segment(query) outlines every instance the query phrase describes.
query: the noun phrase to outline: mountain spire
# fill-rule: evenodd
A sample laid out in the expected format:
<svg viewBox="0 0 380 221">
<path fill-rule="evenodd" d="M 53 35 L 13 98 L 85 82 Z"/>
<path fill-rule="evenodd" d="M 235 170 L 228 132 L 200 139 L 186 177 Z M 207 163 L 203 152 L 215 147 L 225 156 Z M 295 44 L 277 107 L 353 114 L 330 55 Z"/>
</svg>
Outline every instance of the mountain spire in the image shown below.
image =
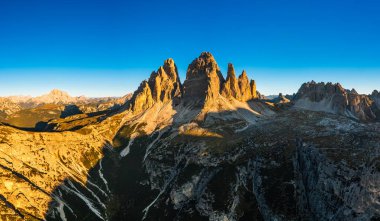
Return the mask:
<svg viewBox="0 0 380 221">
<path fill-rule="evenodd" d="M 138 89 L 136 90 L 131 99 L 132 109 L 133 112 L 140 112 L 152 106 L 153 106 L 154 102 L 152 95 L 152 92 L 147 81 L 145 79 L 140 85 Z"/>
<path fill-rule="evenodd" d="M 252 99 L 252 92 L 249 80 L 245 70 L 244 69 L 241 75 L 240 75 L 238 79 L 239 87 L 241 94 L 241 101 L 247 101 Z"/>
<path fill-rule="evenodd" d="M 184 83 L 184 99 L 186 103 L 190 102 L 194 102 L 200 105 L 207 105 L 208 102 L 211 101 L 219 96 L 224 79 L 218 66 L 214 58 L 211 53 L 207 52 L 203 52 L 200 56 L 193 61 L 189 66 L 186 75 L 186 79 Z"/>
<path fill-rule="evenodd" d="M 131 100 L 132 110 L 137 112 L 142 111 L 150 107 L 155 103 L 162 102 L 164 103 L 170 101 L 174 98 L 180 97 L 182 93 L 182 86 L 179 78 L 178 71 L 173 59 L 169 58 L 170 59 L 165 60 L 163 66 L 160 66 L 157 71 L 152 72 L 148 81 L 143 81 L 138 90 L 134 94 Z"/>
<path fill-rule="evenodd" d="M 236 99 L 240 100 L 241 94 L 237 79 L 235 73 L 234 67 L 232 63 L 229 63 L 228 66 L 227 76 L 226 81 L 223 85 L 222 92 L 221 94 L 225 97 L 230 98 L 232 97 Z"/>
</svg>

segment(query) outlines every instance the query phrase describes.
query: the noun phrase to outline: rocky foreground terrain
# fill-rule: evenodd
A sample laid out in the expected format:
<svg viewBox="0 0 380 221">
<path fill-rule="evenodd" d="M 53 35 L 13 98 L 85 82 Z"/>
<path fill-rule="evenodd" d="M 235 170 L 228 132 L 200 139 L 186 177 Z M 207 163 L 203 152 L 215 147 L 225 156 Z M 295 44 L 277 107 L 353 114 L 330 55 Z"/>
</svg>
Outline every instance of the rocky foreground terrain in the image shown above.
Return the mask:
<svg viewBox="0 0 380 221">
<path fill-rule="evenodd" d="M 185 81 L 181 83 L 175 63 L 170 58 L 143 82 L 131 98 L 117 109 L 87 115 L 79 114 L 49 121 L 44 128 L 45 132 L 26 131 L 4 125 L 0 125 L 0 220 L 224 220 L 380 220 L 380 114 L 379 92 L 375 91 L 370 95 L 361 95 L 353 90 L 346 90 L 340 84 L 308 82 L 303 85 L 295 96 L 287 97 L 280 95 L 277 99 L 267 100 L 256 90 L 256 81 L 249 80 L 245 70 L 237 78 L 233 65 L 229 64 L 226 80 L 211 53 L 202 53 L 188 68 Z"/>
</svg>

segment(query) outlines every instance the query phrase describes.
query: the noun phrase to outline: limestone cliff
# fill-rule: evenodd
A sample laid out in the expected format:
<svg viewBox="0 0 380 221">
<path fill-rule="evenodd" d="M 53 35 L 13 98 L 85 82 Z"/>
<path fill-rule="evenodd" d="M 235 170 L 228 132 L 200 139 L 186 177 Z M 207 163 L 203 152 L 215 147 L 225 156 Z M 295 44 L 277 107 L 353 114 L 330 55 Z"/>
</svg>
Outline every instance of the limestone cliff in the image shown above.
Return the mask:
<svg viewBox="0 0 380 221">
<path fill-rule="evenodd" d="M 247 101 L 251 99 L 252 99 L 252 91 L 250 83 L 247 75 L 245 69 L 241 74 L 238 79 L 240 91 L 241 91 L 241 101 Z"/>
<path fill-rule="evenodd" d="M 378 112 L 373 108 L 377 109 L 374 102 L 370 97 L 366 95 L 362 95 L 358 94 L 355 90 L 345 90 L 339 83 L 335 84 L 329 83 L 325 84 L 324 82 L 319 83 L 313 82 L 304 83 L 299 90 L 294 99 L 296 106 L 311 110 L 322 111 L 344 115 L 355 118 L 365 121 L 371 121 L 377 118 L 376 112 Z"/>
<path fill-rule="evenodd" d="M 146 110 L 151 107 L 156 103 L 165 103 L 173 101 L 176 104 L 181 103 L 185 105 L 190 104 L 194 107 L 206 108 L 214 105 L 221 96 L 231 99 L 232 98 L 244 102 L 258 98 L 256 88 L 256 84 L 254 80 L 249 80 L 245 70 L 237 80 L 233 64 L 229 63 L 226 81 L 224 79 L 219 67 L 212 54 L 208 52 L 203 52 L 199 57 L 194 60 L 188 67 L 183 87 L 179 79 L 178 71 L 173 59 L 167 59 L 163 66 L 159 67 L 157 71 L 152 72 L 147 82 L 143 82 L 133 96 L 130 105 L 134 112 L 140 112 Z"/>
<path fill-rule="evenodd" d="M 186 103 L 196 103 L 202 106 L 205 105 L 206 107 L 208 103 L 211 102 L 219 96 L 222 86 L 224 79 L 218 66 L 214 58 L 210 52 L 204 52 L 189 65 L 186 75 L 186 79 L 184 83 L 184 93 L 183 98 Z"/>
<path fill-rule="evenodd" d="M 235 71 L 233 65 L 230 63 L 228 66 L 227 78 L 223 86 L 222 90 L 221 95 L 227 98 L 234 98 L 237 100 L 244 102 L 254 99 L 258 98 L 257 92 L 256 89 L 256 84 L 254 80 L 249 81 L 248 77 L 245 71 L 242 72 L 242 73 L 237 80 L 235 75 Z"/>
<path fill-rule="evenodd" d="M 257 89 L 255 80 L 251 80 L 250 83 L 251 91 L 252 99 L 257 99 L 259 97 L 257 93 Z"/>
<path fill-rule="evenodd" d="M 233 64 L 229 63 L 228 66 L 227 77 L 225 82 L 223 85 L 222 92 L 221 94 L 226 97 L 229 98 L 233 97 L 234 98 L 238 100 L 240 100 L 241 96 L 241 94 L 239 86 L 238 81 L 235 75 L 235 72 Z"/>
<path fill-rule="evenodd" d="M 135 113 L 144 111 L 151 107 L 156 103 L 166 103 L 171 101 L 174 99 L 179 99 L 182 94 L 182 86 L 179 78 L 178 71 L 173 59 L 168 59 L 164 61 L 164 65 L 159 67 L 157 71 L 152 72 L 148 81 L 143 81 L 137 91 L 132 96 L 130 105 L 132 109 Z"/>
<path fill-rule="evenodd" d="M 148 81 L 152 92 L 153 100 L 156 102 L 166 102 L 170 100 L 175 97 L 181 97 L 181 85 L 180 80 L 178 75 L 178 71 L 173 59 L 168 59 L 164 61 L 164 65 L 160 67 L 157 71 L 152 73 Z"/>
<path fill-rule="evenodd" d="M 134 112 L 140 112 L 150 107 L 154 104 L 154 101 L 151 89 L 147 81 L 143 81 L 133 95 L 131 99 L 131 107 Z"/>
</svg>

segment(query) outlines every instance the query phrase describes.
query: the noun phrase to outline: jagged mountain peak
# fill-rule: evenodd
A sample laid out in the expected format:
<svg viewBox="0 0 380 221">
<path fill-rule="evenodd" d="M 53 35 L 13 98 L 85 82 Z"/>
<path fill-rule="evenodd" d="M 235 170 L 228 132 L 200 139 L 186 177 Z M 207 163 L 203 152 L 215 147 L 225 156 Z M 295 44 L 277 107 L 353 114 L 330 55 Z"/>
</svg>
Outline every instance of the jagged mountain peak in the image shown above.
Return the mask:
<svg viewBox="0 0 380 221">
<path fill-rule="evenodd" d="M 245 70 L 244 69 L 238 79 L 239 86 L 241 94 L 241 101 L 247 101 L 251 99 L 252 99 L 252 91 L 249 79 Z"/>
<path fill-rule="evenodd" d="M 66 92 L 55 88 L 56 89 L 52 89 L 48 94 L 50 95 L 59 96 L 68 96 L 70 95 Z"/>
<path fill-rule="evenodd" d="M 132 103 L 131 109 L 135 112 L 140 112 L 152 106 L 154 102 L 152 95 L 152 92 L 148 82 L 149 81 L 143 80 L 137 90 L 135 91 L 131 99 L 131 105 Z"/>
<path fill-rule="evenodd" d="M 178 74 L 178 70 L 176 65 L 173 59 L 171 58 L 169 58 L 164 61 L 164 65 L 162 67 L 164 71 L 165 69 L 166 74 L 175 82 L 180 82 L 179 76 Z"/>
<path fill-rule="evenodd" d="M 249 80 L 248 76 L 245 70 L 241 71 L 243 72 L 236 79 L 235 72 L 233 65 L 230 63 L 228 67 L 228 69 L 227 78 L 222 91 L 222 95 L 228 98 L 232 97 L 240 101 L 244 102 L 252 99 L 256 99 L 257 98 L 256 83 L 254 80 Z"/>
<path fill-rule="evenodd" d="M 225 80 L 215 59 L 210 52 L 202 52 L 199 56 L 192 61 L 188 67 L 185 80 L 182 86 L 179 77 L 178 71 L 173 59 L 170 58 L 164 61 L 163 66 L 160 66 L 157 71 L 152 72 L 147 82 L 150 88 L 150 92 L 154 102 L 160 102 L 164 103 L 176 99 L 176 103 L 181 102 L 185 104 L 185 105 L 190 104 L 194 107 L 204 107 L 209 106 L 216 102 L 220 96 L 230 99 L 234 98 L 239 101 L 245 102 L 257 98 L 258 94 L 256 90 L 256 83 L 254 80 L 250 80 L 245 70 L 242 73 L 237 79 L 234 67 L 232 63 L 228 64 L 227 78 Z M 133 104 L 134 99 L 132 99 L 132 106 L 142 106 L 137 104 Z M 139 93 L 147 91 L 139 90 L 134 93 Z"/>
<path fill-rule="evenodd" d="M 317 82 L 313 80 L 312 81 L 304 83 L 303 85 L 308 86 L 318 86 L 331 87 L 335 87 L 341 89 L 343 92 L 344 88 L 339 82 L 334 83 L 332 82 L 328 82 L 326 83 L 322 81 L 321 82 Z"/>
<path fill-rule="evenodd" d="M 251 89 L 252 99 L 257 99 L 259 97 L 258 94 L 256 85 L 256 81 L 255 80 L 251 80 L 250 83 Z"/>
<path fill-rule="evenodd" d="M 30 102 L 39 104 L 40 103 L 72 103 L 77 101 L 78 99 L 77 97 L 73 97 L 68 94 L 67 92 L 57 89 L 53 89 L 47 94 L 42 95 L 31 99 Z"/>
<path fill-rule="evenodd" d="M 315 99 L 315 100 L 319 101 L 323 97 L 325 92 L 326 93 L 331 94 L 336 93 L 340 94 L 345 95 L 347 92 L 340 83 L 336 83 L 328 82 L 327 83 L 323 82 L 318 82 L 318 83 L 313 80 L 312 81 L 302 84 L 296 95 L 296 97 L 301 96 L 305 93 L 307 93 L 313 91 Z"/>
<path fill-rule="evenodd" d="M 239 100 L 241 95 L 240 89 L 238 83 L 238 81 L 236 77 L 234 67 L 232 63 L 229 63 L 228 66 L 227 77 L 225 82 L 223 85 L 222 89 L 222 93 L 221 93 L 224 97 L 231 98 L 231 97 L 235 98 Z"/>
<path fill-rule="evenodd" d="M 330 82 L 326 83 L 322 82 L 317 83 L 314 81 L 304 83 L 298 91 L 295 97 L 295 106 L 311 110 L 328 112 L 343 115 L 365 121 L 370 121 L 378 118 L 377 111 L 373 111 L 373 100 L 369 96 L 365 95 L 361 95 L 357 93 L 355 89 L 347 90 L 339 83 L 334 84 Z"/>
<path fill-rule="evenodd" d="M 188 68 L 186 75 L 186 79 L 194 77 L 193 75 L 197 75 L 208 74 L 213 74 L 214 70 L 220 79 L 224 80 L 224 79 L 220 71 L 220 69 L 213 55 L 209 52 L 202 52 L 199 57 L 198 57 L 192 61 Z"/>
<path fill-rule="evenodd" d="M 353 87 L 350 92 L 354 94 L 358 94 L 358 93 Z"/>
<path fill-rule="evenodd" d="M 248 78 L 247 74 L 245 70 L 244 69 L 239 77 L 239 79 L 248 79 Z"/>
<path fill-rule="evenodd" d="M 173 58 L 169 58 L 164 61 L 164 65 L 170 66 L 174 66 L 175 64 L 174 59 Z"/>
<path fill-rule="evenodd" d="M 179 79 L 178 70 L 175 64 L 173 59 L 169 58 L 170 59 L 165 60 L 163 66 L 160 66 L 157 71 L 153 71 L 150 76 L 149 80 L 144 80 L 139 87 L 134 93 L 131 100 L 131 106 L 132 110 L 136 112 L 140 112 L 150 107 L 155 103 L 164 103 L 180 97 L 182 94 L 182 86 Z"/>
<path fill-rule="evenodd" d="M 215 61 L 214 57 L 211 52 L 201 52 L 200 57 L 199 55 L 199 59 L 207 59 L 214 60 Z"/>
<path fill-rule="evenodd" d="M 195 102 L 201 105 L 207 104 L 210 101 L 218 97 L 223 83 L 224 83 L 224 79 L 220 70 L 220 69 L 211 53 L 207 52 L 203 52 L 198 58 L 194 59 L 192 63 L 188 67 L 186 75 L 186 79 L 184 83 L 184 98 L 186 102 Z"/>
<path fill-rule="evenodd" d="M 231 78 L 236 78 L 235 71 L 234 67 L 232 63 L 228 63 L 228 67 L 226 80 L 229 80 Z"/>
</svg>

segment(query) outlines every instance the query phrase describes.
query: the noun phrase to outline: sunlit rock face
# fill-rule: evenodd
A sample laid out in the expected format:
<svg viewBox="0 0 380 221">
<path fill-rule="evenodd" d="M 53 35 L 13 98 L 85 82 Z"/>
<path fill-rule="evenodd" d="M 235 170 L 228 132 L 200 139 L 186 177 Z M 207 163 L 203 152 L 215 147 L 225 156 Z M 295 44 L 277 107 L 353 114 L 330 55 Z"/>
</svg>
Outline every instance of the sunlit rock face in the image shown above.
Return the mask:
<svg viewBox="0 0 380 221">
<path fill-rule="evenodd" d="M 243 71 L 241 75 L 239 76 L 238 81 L 241 94 L 241 100 L 243 101 L 247 101 L 251 99 L 252 99 L 252 91 L 250 83 L 248 77 L 246 73 L 246 71 Z"/>
<path fill-rule="evenodd" d="M 60 202 L 59 195 L 52 195 L 53 191 L 67 178 L 71 178 L 80 183 L 85 185 L 87 181 L 87 171 L 93 167 L 102 156 L 102 148 L 106 143 L 97 132 L 83 131 L 55 133 L 34 133 L 21 131 L 5 126 L 0 126 L 0 195 L 0 220 L 27 220 L 42 219 L 48 209 L 50 202 L 55 198 L 62 207 L 64 202 Z"/>
<path fill-rule="evenodd" d="M 134 94 L 131 99 L 132 109 L 135 112 L 140 112 L 147 109 L 148 108 L 150 108 L 154 103 L 152 92 L 150 87 L 147 81 L 143 81 L 140 85 L 139 87 Z"/>
<path fill-rule="evenodd" d="M 182 86 L 179 78 L 178 71 L 173 59 L 168 59 L 164 61 L 164 65 L 159 67 L 157 71 L 153 71 L 148 81 L 143 81 L 137 91 L 136 90 L 131 99 L 131 107 L 134 112 L 137 113 L 141 112 L 151 107 L 156 103 L 166 103 L 176 99 L 177 103 L 182 94 Z"/>
<path fill-rule="evenodd" d="M 354 89 L 350 91 L 343 88 L 339 83 L 335 84 L 329 83 L 326 84 L 322 82 L 318 83 L 312 81 L 302 85 L 295 97 L 295 102 L 296 106 L 311 110 L 322 111 L 344 115 L 365 121 L 370 121 L 374 120 L 378 118 L 378 107 L 375 106 L 374 100 L 372 100 L 370 96 L 358 94 Z"/>
<path fill-rule="evenodd" d="M 223 96 L 228 98 L 232 97 L 238 99 L 239 101 L 241 97 L 241 93 L 238 81 L 236 77 L 234 68 L 233 64 L 229 63 L 228 66 L 227 77 L 225 82 L 223 85 L 222 94 Z"/>
<path fill-rule="evenodd" d="M 252 99 L 256 99 L 260 97 L 258 95 L 257 92 L 257 88 L 255 80 L 251 80 L 250 83 L 252 98 Z"/>
<path fill-rule="evenodd" d="M 223 83 L 224 79 L 218 66 L 214 58 L 210 52 L 204 52 L 189 65 L 186 75 L 186 79 L 184 83 L 184 95 L 183 97 L 185 102 L 195 102 L 200 104 L 205 105 L 218 97 Z"/>
<path fill-rule="evenodd" d="M 228 64 L 228 68 L 226 81 L 220 71 L 219 67 L 211 53 L 203 52 L 200 56 L 191 63 L 188 68 L 183 88 L 183 99 L 184 103 L 195 103 L 199 106 L 207 108 L 218 102 L 219 97 L 222 96 L 229 99 L 235 99 L 244 102 L 258 98 L 255 81 L 250 81 L 245 71 L 236 79 L 235 70 L 232 63 Z"/>
<path fill-rule="evenodd" d="M 258 98 L 257 92 L 256 89 L 256 84 L 254 80 L 249 80 L 245 70 L 243 71 L 241 75 L 237 78 L 236 79 L 235 72 L 233 65 L 230 63 L 228 66 L 227 78 L 223 86 L 221 94 L 225 97 L 228 98 L 234 98 L 237 100 L 244 102 L 254 99 Z"/>
<path fill-rule="evenodd" d="M 164 65 L 160 67 L 157 71 L 152 73 L 148 81 L 152 92 L 153 98 L 155 102 L 167 102 L 176 97 L 181 97 L 181 84 L 179 78 L 178 71 L 173 59 L 168 59 L 164 61 Z"/>
</svg>

